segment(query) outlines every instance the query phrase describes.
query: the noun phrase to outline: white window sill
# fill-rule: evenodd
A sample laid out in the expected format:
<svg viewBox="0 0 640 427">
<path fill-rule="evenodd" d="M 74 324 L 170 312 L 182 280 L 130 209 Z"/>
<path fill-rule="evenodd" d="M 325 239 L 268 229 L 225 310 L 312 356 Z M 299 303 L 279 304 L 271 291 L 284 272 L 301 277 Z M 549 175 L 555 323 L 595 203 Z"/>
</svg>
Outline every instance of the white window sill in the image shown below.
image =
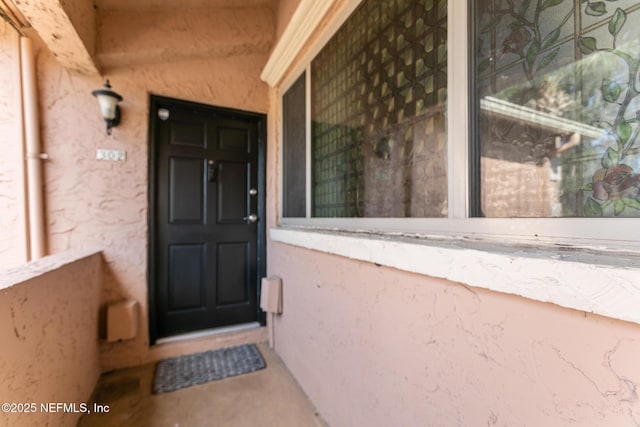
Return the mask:
<svg viewBox="0 0 640 427">
<path fill-rule="evenodd" d="M 566 245 L 520 245 L 502 244 L 479 240 L 411 236 L 398 233 L 375 233 L 312 229 L 301 227 L 280 226 L 270 229 L 270 237 L 273 241 L 315 250 L 460 283 L 471 286 L 517 295 L 536 300 L 623 320 L 640 323 L 640 252 L 632 249 L 612 252 Z"/>
</svg>

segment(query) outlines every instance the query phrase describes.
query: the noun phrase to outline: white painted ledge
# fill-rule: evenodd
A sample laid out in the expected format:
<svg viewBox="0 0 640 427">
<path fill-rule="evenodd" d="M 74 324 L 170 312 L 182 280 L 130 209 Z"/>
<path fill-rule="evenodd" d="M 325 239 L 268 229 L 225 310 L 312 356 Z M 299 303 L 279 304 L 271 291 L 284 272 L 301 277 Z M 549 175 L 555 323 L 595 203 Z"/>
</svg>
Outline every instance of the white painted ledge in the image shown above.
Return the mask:
<svg viewBox="0 0 640 427">
<path fill-rule="evenodd" d="M 640 323 L 640 253 L 634 251 L 610 253 L 587 249 L 553 246 L 521 246 L 454 239 L 441 239 L 408 237 L 392 235 L 278 227 L 270 229 L 270 238 L 274 241 L 337 255 L 461 283 L 467 285 L 521 296 L 566 307 L 628 321 Z"/>
</svg>

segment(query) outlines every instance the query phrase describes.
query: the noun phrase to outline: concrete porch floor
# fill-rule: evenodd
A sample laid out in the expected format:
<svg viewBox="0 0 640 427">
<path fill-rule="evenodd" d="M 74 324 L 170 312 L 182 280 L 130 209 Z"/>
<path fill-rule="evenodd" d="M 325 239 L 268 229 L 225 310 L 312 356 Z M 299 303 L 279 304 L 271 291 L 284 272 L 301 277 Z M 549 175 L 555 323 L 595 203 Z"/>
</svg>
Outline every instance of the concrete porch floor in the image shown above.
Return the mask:
<svg viewBox="0 0 640 427">
<path fill-rule="evenodd" d="M 305 427 L 326 427 L 309 400 L 276 353 L 265 343 L 258 343 L 258 347 L 266 363 L 266 368 L 259 371 L 157 395 L 151 393 L 155 363 L 104 374 L 99 381 L 94 393 L 93 402 L 109 406 L 109 413 L 93 413 L 85 415 L 79 421 L 78 427 L 119 427 L 124 426 L 147 427 L 198 427 L 213 426 L 236 427 L 250 426 Z"/>
</svg>

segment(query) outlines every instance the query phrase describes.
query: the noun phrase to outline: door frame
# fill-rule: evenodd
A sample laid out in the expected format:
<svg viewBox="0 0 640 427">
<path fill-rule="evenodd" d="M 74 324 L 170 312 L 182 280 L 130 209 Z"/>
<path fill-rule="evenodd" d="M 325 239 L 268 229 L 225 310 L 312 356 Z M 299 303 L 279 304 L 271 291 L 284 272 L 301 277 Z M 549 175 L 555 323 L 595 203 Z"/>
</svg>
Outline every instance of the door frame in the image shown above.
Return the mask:
<svg viewBox="0 0 640 427">
<path fill-rule="evenodd" d="M 158 149 L 156 145 L 156 134 L 155 123 L 159 120 L 156 113 L 157 109 L 165 106 L 170 107 L 205 109 L 210 110 L 220 117 L 253 122 L 257 124 L 258 130 L 258 206 L 257 213 L 259 220 L 257 226 L 257 281 L 256 285 L 257 295 L 256 319 L 264 326 L 266 319 L 265 313 L 260 309 L 261 278 L 266 275 L 266 172 L 267 114 L 215 106 L 150 94 L 149 102 L 148 139 L 148 250 L 147 282 L 148 306 L 149 346 L 155 345 L 157 338 L 156 311 L 156 281 L 158 224 L 156 218 L 157 196 L 156 182 Z"/>
</svg>

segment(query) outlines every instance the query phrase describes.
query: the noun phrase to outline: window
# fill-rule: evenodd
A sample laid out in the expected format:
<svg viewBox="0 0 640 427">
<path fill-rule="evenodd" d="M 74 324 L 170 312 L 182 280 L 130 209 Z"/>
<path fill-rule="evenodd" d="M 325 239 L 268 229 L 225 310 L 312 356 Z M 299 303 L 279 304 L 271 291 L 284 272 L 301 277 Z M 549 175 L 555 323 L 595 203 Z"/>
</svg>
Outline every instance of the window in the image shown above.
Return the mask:
<svg viewBox="0 0 640 427">
<path fill-rule="evenodd" d="M 640 217 L 640 212 L 640 151 L 639 124 L 640 16 L 638 2 L 633 0 L 610 2 L 555 0 L 537 1 L 475 0 L 474 20 L 475 62 L 474 73 L 479 164 L 475 190 L 481 193 L 479 215 L 490 217 Z"/>
<path fill-rule="evenodd" d="M 283 185 L 284 192 L 283 205 L 284 216 L 291 217 L 306 217 L 306 189 L 305 185 L 306 175 L 306 134 L 305 130 L 306 112 L 305 81 L 304 73 L 283 96 Z"/>
<path fill-rule="evenodd" d="M 447 215 L 446 138 L 445 108 L 447 80 L 446 67 L 447 14 L 445 1 L 370 0 L 363 3 L 313 60 L 310 67 L 311 143 L 311 217 L 441 217 Z M 285 116 L 285 164 L 289 157 L 286 136 L 292 125 Z M 290 198 L 302 199 L 302 190 L 297 190 L 300 196 L 285 195 L 285 216 L 290 216 L 286 209 Z M 300 80 L 285 94 L 284 105 L 288 103 Z M 285 165 L 285 186 L 289 182 Z"/>
<path fill-rule="evenodd" d="M 306 216 L 283 214 L 282 224 L 485 238 L 609 244 L 638 247 L 638 239 L 629 231 L 640 216 L 640 114 L 640 43 L 640 7 L 633 1 L 606 2 L 558 0 L 482 0 L 465 2 L 392 0 L 350 0 L 353 12 L 337 31 L 309 51 L 306 61 L 306 187 L 299 197 L 306 200 Z M 303 167 L 301 157 L 291 166 Z"/>
<path fill-rule="evenodd" d="M 633 284 L 638 282 L 639 171 L 640 97 L 640 6 L 631 1 L 510 0 L 410 1 L 344 0 L 345 7 L 314 41 L 280 88 L 286 90 L 304 71 L 306 78 L 306 162 L 288 162 L 294 167 L 306 166 L 306 217 L 281 217 L 280 226 L 270 229 L 270 237 L 275 241 L 577 309 L 640 323 L 637 309 L 640 297 Z M 374 33 L 368 22 L 398 22 L 398 12 L 407 19 L 405 27 L 393 25 L 396 57 L 401 57 L 404 40 L 413 40 L 421 17 L 439 24 L 430 26 L 428 40 L 443 40 L 434 69 L 447 75 L 439 80 L 440 97 L 417 91 L 430 104 L 407 106 L 380 95 L 418 85 L 417 73 L 406 78 L 403 66 L 431 57 L 424 52 L 393 62 L 383 52 L 392 38 L 370 39 L 380 54 L 359 62 L 350 55 L 361 50 L 361 39 Z M 276 84 L 292 63 L 288 61 L 276 71 L 274 57 L 265 80 Z M 418 141 L 422 119 L 436 123 Z M 416 157 L 416 142 L 432 150 L 424 158 Z M 388 74 L 366 79 L 368 70 L 386 70 Z M 429 10 L 404 14 L 411 5 Z M 310 4 L 332 5 L 332 0 L 319 0 Z M 405 114 L 429 109 L 431 115 Z M 376 6 L 387 11 L 377 15 Z"/>
</svg>

